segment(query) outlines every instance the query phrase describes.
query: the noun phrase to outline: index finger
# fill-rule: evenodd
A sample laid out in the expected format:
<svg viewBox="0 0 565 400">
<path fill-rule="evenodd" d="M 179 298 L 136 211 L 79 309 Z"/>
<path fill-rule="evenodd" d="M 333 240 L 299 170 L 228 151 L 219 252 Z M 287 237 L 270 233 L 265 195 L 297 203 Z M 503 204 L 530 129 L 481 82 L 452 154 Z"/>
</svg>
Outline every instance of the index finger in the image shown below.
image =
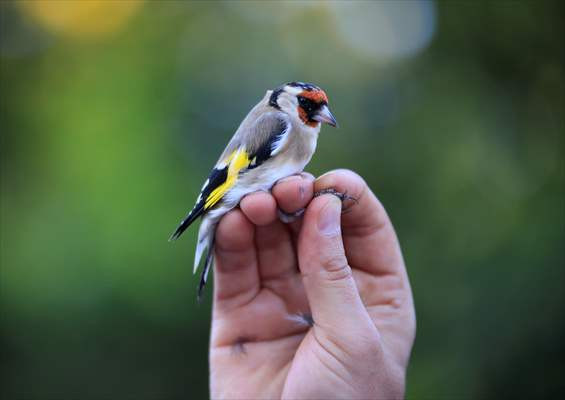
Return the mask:
<svg viewBox="0 0 565 400">
<path fill-rule="evenodd" d="M 352 268 L 360 269 L 374 275 L 395 274 L 404 277 L 405 273 L 404 263 L 397 237 L 391 222 L 384 208 L 362 178 L 357 174 L 349 170 L 340 169 L 329 172 L 319 177 L 314 184 L 314 192 L 330 188 L 354 198 L 358 201 L 353 204 L 346 200 L 347 211 L 342 214 L 342 234 L 347 258 Z"/>
</svg>

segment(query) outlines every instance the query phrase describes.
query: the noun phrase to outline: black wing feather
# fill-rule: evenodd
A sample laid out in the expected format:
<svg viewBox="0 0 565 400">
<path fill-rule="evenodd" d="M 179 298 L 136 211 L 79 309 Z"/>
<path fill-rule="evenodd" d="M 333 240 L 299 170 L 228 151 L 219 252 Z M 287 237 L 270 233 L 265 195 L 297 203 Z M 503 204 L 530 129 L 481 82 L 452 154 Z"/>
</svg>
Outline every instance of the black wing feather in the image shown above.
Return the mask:
<svg viewBox="0 0 565 400">
<path fill-rule="evenodd" d="M 182 235 L 183 232 L 199 217 L 203 214 L 205 210 L 204 208 L 206 200 L 212 191 L 224 183 L 227 179 L 228 167 L 227 165 L 222 169 L 214 168 L 209 176 L 207 185 L 203 189 L 200 196 L 200 200 L 195 205 L 188 215 L 183 219 L 178 227 L 168 240 L 175 240 Z"/>
<path fill-rule="evenodd" d="M 273 147 L 276 142 L 281 140 L 285 133 L 287 132 L 288 126 L 287 122 L 279 118 L 277 124 L 273 129 L 272 133 L 264 143 L 251 154 L 250 159 L 254 161 L 248 168 L 250 169 L 255 168 L 271 158 L 273 151 Z"/>
<path fill-rule="evenodd" d="M 206 200 L 212 191 L 224 183 L 227 179 L 229 164 L 222 169 L 214 168 L 210 174 L 208 184 L 202 190 L 200 198 L 188 215 L 183 219 L 178 227 L 168 240 L 176 240 L 195 220 L 206 212 L 205 206 Z M 282 118 L 277 118 L 277 122 L 273 126 L 269 126 L 269 133 L 266 139 L 260 146 L 252 150 L 249 157 L 252 161 L 248 167 L 240 172 L 240 174 L 245 172 L 246 170 L 255 168 L 271 158 L 274 150 L 274 146 L 277 141 L 281 140 L 289 128 L 288 122 Z"/>
</svg>

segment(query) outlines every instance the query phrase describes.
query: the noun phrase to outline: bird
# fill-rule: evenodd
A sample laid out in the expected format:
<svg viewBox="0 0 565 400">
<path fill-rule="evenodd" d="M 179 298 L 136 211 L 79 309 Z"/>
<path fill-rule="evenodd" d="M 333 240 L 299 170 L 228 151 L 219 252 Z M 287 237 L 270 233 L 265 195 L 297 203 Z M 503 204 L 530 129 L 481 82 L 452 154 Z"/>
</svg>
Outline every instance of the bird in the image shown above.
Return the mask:
<svg viewBox="0 0 565 400">
<path fill-rule="evenodd" d="M 258 191 L 269 191 L 278 180 L 302 172 L 311 159 L 315 151 L 319 132 L 323 123 L 337 128 L 337 122 L 329 108 L 327 95 L 321 88 L 310 83 L 298 82 L 289 82 L 267 91 L 263 98 L 251 110 L 243 120 L 205 181 L 192 209 L 180 223 L 169 239 L 171 241 L 178 239 L 189 226 L 200 217 L 201 219 L 195 253 L 193 272 L 197 271 L 205 250 L 206 255 L 198 286 L 197 301 L 201 301 L 203 289 L 206 283 L 208 274 L 214 262 L 214 244 L 216 228 L 222 216 L 237 206 L 242 198 L 247 194 Z M 279 216 L 286 223 L 301 212 L 287 215 L 279 209 Z"/>
</svg>

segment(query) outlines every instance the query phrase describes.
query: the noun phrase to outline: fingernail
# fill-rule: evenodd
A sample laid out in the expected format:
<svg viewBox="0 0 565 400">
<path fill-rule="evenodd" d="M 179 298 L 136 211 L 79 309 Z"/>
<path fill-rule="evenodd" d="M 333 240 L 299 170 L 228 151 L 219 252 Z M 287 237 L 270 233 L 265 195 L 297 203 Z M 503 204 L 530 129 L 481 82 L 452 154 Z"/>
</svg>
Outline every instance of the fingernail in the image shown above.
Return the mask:
<svg viewBox="0 0 565 400">
<path fill-rule="evenodd" d="M 317 223 L 319 232 L 326 236 L 334 236 L 340 234 L 341 205 L 341 201 L 335 196 L 331 195 L 330 198 L 319 214 Z"/>
</svg>

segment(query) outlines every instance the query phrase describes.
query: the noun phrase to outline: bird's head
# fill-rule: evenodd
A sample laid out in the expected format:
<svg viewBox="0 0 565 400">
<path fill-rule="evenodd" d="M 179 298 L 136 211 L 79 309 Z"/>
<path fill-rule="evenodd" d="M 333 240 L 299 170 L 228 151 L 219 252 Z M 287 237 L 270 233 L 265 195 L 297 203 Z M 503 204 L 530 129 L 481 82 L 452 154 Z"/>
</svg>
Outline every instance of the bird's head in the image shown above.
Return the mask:
<svg viewBox="0 0 565 400">
<path fill-rule="evenodd" d="M 320 123 L 326 123 L 332 126 L 336 127 L 337 123 L 328 106 L 328 99 L 324 91 L 320 88 L 311 84 L 300 82 L 290 82 L 279 87 L 272 91 L 269 100 L 269 105 L 288 114 L 308 127 L 317 128 Z"/>
</svg>

